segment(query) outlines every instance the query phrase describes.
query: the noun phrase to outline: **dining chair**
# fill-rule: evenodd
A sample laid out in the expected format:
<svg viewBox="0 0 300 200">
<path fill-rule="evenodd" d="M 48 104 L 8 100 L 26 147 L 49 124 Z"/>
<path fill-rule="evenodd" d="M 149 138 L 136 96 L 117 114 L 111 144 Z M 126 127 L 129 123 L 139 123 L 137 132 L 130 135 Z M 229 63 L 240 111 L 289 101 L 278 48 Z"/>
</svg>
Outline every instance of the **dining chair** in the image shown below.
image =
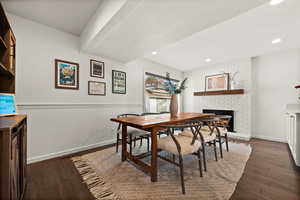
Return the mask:
<svg viewBox="0 0 300 200">
<path fill-rule="evenodd" d="M 127 140 L 127 144 L 129 144 L 130 151 L 129 149 L 130 154 L 132 154 L 132 144 L 133 142 L 135 147 L 136 145 L 136 141 L 139 140 L 141 141 L 140 144 L 141 146 L 142 144 L 142 140 L 145 139 L 147 139 L 147 149 L 148 153 L 150 151 L 149 144 L 149 136 L 148 132 L 131 127 L 127 127 L 127 136 L 128 134 Z M 121 123 L 120 123 L 117 129 L 116 149 L 116 152 L 118 152 L 119 145 L 120 141 L 122 141 L 121 135 L 122 135 Z M 141 116 L 138 114 L 121 114 L 116 117 L 120 118 L 119 117 Z"/>
<path fill-rule="evenodd" d="M 141 114 L 141 116 L 154 115 L 159 115 L 161 113 L 153 112 L 145 112 Z"/>
<path fill-rule="evenodd" d="M 217 115 L 204 123 L 206 123 L 206 125 L 201 128 L 201 132 L 214 132 L 217 136 L 217 143 L 219 143 L 220 155 L 221 158 L 223 158 L 223 149 L 222 145 L 225 141 L 226 145 L 226 149 L 228 153 L 229 149 L 228 140 L 228 132 L 227 128 L 229 127 L 229 123 L 232 118 L 232 116 L 226 115 Z"/>
<path fill-rule="evenodd" d="M 164 112 L 160 112 L 160 114 L 170 114 L 170 112 L 166 111 L 162 111 Z"/>
<path fill-rule="evenodd" d="M 174 125 L 162 126 L 161 128 L 166 129 L 169 135 L 158 140 L 158 149 L 171 153 L 173 156 L 172 160 L 166 157 L 159 154 L 159 152 L 157 156 L 162 159 L 170 163 L 171 163 L 180 168 L 181 184 L 182 189 L 182 193 L 185 194 L 184 171 L 183 160 L 183 156 L 189 154 L 196 155 L 198 158 L 200 177 L 203 177 L 202 172 L 201 149 L 201 142 L 197 136 L 199 133 L 199 128 L 202 123 L 198 121 L 199 122 L 189 122 L 184 124 Z M 187 129 L 185 128 L 189 128 L 194 137 L 188 137 L 179 135 L 175 135 L 175 130 Z M 175 157 L 177 155 L 179 162 L 176 162 Z"/>
<path fill-rule="evenodd" d="M 220 144 L 220 149 L 224 141 L 221 140 L 224 139 L 225 141 L 227 153 L 229 151 L 228 138 L 228 130 L 229 124 L 232 118 L 232 116 L 226 115 L 217 115 L 216 117 L 218 120 L 215 125 L 216 126 L 215 130 L 217 131 L 218 137 L 218 141 Z"/>
<path fill-rule="evenodd" d="M 199 134 L 197 136 L 199 140 L 200 138 L 201 144 L 203 157 L 204 171 L 207 171 L 207 167 L 206 154 L 207 148 L 206 150 L 207 145 L 211 146 L 212 144 L 214 149 L 215 160 L 218 161 L 216 144 L 217 142 L 217 137 L 214 131 L 213 132 L 213 128 L 209 127 L 209 130 L 211 131 L 203 131 L 203 123 L 211 122 L 212 121 L 216 119 L 212 118 L 206 118 L 199 120 L 202 122 L 201 125 L 197 127 L 197 130 Z M 180 133 L 180 135 L 191 138 L 195 136 L 194 135 L 191 130 L 184 130 L 184 131 Z"/>
</svg>

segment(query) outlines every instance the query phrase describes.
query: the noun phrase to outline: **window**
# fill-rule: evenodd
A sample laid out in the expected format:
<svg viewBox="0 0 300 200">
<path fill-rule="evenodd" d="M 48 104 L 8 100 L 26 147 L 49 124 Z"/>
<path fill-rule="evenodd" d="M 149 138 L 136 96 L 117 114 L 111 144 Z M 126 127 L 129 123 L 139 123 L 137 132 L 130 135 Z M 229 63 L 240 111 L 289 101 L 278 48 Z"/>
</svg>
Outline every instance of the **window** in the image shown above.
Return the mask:
<svg viewBox="0 0 300 200">
<path fill-rule="evenodd" d="M 150 101 L 149 112 L 169 112 L 170 99 L 168 98 L 160 98 L 150 97 Z"/>
<path fill-rule="evenodd" d="M 165 77 L 153 74 L 146 72 L 145 76 L 145 80 L 144 89 L 145 87 L 144 96 L 144 111 L 147 112 L 154 112 L 152 113 L 161 112 L 169 112 L 169 108 L 170 104 L 171 96 L 165 89 L 164 84 L 165 86 L 166 79 Z M 172 81 L 178 82 L 180 81 L 176 80 L 172 79 Z"/>
</svg>

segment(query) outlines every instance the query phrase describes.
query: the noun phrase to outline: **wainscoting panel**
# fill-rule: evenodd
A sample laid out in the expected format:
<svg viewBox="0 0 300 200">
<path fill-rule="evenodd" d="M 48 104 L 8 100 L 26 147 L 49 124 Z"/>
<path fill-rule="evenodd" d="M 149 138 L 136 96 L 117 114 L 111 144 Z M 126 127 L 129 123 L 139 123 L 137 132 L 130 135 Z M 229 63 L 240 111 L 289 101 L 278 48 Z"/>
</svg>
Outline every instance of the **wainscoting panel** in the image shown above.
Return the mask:
<svg viewBox="0 0 300 200">
<path fill-rule="evenodd" d="M 30 104 L 20 103 L 18 106 L 19 113 L 23 113 L 28 115 L 28 162 L 34 162 L 72 153 L 113 143 L 116 135 L 115 131 L 117 127 L 116 123 L 110 121 L 109 119 L 116 116 L 121 113 L 142 113 L 142 104 L 91 104 L 87 103 L 73 104 L 67 104 L 63 103 L 59 104 L 50 104 L 46 103 L 40 104 Z"/>
</svg>

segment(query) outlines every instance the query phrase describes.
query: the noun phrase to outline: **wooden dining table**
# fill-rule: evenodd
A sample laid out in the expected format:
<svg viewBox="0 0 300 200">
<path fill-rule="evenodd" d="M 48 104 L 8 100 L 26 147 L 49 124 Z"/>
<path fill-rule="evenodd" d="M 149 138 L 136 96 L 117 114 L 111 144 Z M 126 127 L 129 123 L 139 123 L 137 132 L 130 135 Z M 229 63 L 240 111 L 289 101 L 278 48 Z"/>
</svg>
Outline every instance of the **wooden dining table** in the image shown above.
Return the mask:
<svg viewBox="0 0 300 200">
<path fill-rule="evenodd" d="M 171 118 L 169 114 L 152 115 L 142 116 L 135 116 L 125 117 L 111 118 L 111 121 L 117 122 L 122 125 L 122 156 L 121 160 L 123 162 L 127 160 L 131 161 L 137 165 L 141 168 L 146 172 L 150 174 L 152 183 L 157 181 L 157 134 L 160 129 L 161 131 L 161 126 L 168 125 L 172 125 L 185 122 L 185 121 L 201 119 L 208 118 L 215 116 L 215 114 L 204 113 L 183 112 L 179 112 L 177 117 Z M 131 155 L 127 150 L 127 128 L 128 126 L 147 131 L 151 134 L 151 160 L 150 165 L 142 160 L 142 156 L 138 155 Z"/>
</svg>

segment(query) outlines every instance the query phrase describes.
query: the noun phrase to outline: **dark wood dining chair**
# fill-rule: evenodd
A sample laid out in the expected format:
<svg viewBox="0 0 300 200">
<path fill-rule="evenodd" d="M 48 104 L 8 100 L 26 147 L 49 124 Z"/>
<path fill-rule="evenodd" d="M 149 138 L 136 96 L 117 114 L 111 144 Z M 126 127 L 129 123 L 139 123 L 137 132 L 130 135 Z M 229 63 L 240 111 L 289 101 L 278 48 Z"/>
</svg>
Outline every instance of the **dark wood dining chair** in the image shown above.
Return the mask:
<svg viewBox="0 0 300 200">
<path fill-rule="evenodd" d="M 216 122 L 215 127 L 216 132 L 217 130 L 218 137 L 218 141 L 220 144 L 220 148 L 222 147 L 222 143 L 224 143 L 225 141 L 227 153 L 229 151 L 228 138 L 228 132 L 227 128 L 229 127 L 229 124 L 232 118 L 232 116 L 226 115 L 217 115 L 216 117 L 218 121 Z M 223 139 L 225 140 L 222 140 Z"/>
<path fill-rule="evenodd" d="M 145 112 L 141 114 L 141 116 L 154 115 L 159 115 L 161 113 L 151 112 Z"/>
<path fill-rule="evenodd" d="M 148 132 L 131 127 L 128 127 L 127 130 L 127 136 L 128 134 L 127 140 L 127 144 L 129 144 L 129 151 L 131 155 L 132 153 L 132 145 L 136 146 L 136 141 L 140 140 L 140 145 L 142 145 L 142 143 L 143 139 L 147 139 L 147 149 L 148 153 L 150 151 L 149 142 L 149 136 Z M 119 145 L 122 140 L 121 135 L 123 134 L 121 133 L 122 129 L 121 124 L 119 124 L 117 130 L 116 148 L 116 152 L 118 152 Z M 117 116 L 118 118 L 120 117 L 141 116 L 138 114 L 122 114 Z"/>
<path fill-rule="evenodd" d="M 180 168 L 181 184 L 182 189 L 182 193 L 185 194 L 184 172 L 183 159 L 184 155 L 192 154 L 197 156 L 198 158 L 200 177 L 202 177 L 202 172 L 201 149 L 201 141 L 199 141 L 199 127 L 201 127 L 201 122 L 188 122 L 188 123 L 176 125 L 162 126 L 161 128 L 166 129 L 169 135 L 158 140 L 158 149 L 171 153 L 173 155 L 173 159 L 170 159 L 165 156 L 158 154 L 158 158 L 160 158 L 170 163 L 171 163 Z M 175 135 L 175 130 L 187 129 L 186 128 L 190 129 L 190 130 L 194 137 L 188 137 L 180 135 Z M 179 157 L 178 158 L 179 162 L 175 162 L 175 156 Z"/>
<path fill-rule="evenodd" d="M 207 118 L 199 120 L 202 122 L 201 126 L 198 126 L 197 129 L 198 133 L 199 132 L 198 136 L 201 142 L 202 148 L 203 159 L 204 167 L 204 171 L 207 171 L 206 152 L 206 147 L 209 146 L 213 146 L 214 150 L 215 160 L 218 161 L 216 143 L 217 145 L 217 137 L 215 133 L 212 128 L 208 130 L 212 130 L 210 131 L 203 131 L 202 126 L 203 128 L 203 123 L 210 123 L 214 120 L 216 120 L 213 118 Z M 188 137 L 194 137 L 194 134 L 189 130 L 184 130 L 180 135 Z"/>
<path fill-rule="evenodd" d="M 159 113 L 161 114 L 170 114 L 170 112 L 164 111 L 162 112 Z"/>
<path fill-rule="evenodd" d="M 214 132 L 217 136 L 217 143 L 219 143 L 220 157 L 223 158 L 223 149 L 222 145 L 225 141 L 226 145 L 226 149 L 228 153 L 229 149 L 228 140 L 228 132 L 227 128 L 229 127 L 229 123 L 232 118 L 232 116 L 226 115 L 216 115 L 216 116 L 206 121 L 206 126 L 204 126 L 201 128 L 201 132 L 205 133 L 209 132 Z"/>
</svg>

